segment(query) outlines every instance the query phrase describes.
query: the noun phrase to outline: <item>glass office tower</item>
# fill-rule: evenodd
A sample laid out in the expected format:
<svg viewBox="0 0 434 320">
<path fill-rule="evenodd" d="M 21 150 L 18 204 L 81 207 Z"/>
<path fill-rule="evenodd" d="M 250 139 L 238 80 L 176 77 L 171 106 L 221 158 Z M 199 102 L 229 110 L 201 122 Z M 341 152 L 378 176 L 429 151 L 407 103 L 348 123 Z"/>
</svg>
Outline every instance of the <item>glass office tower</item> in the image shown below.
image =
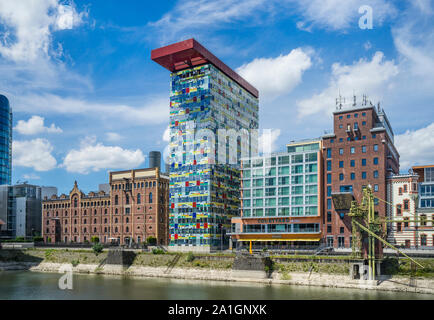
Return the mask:
<svg viewBox="0 0 434 320">
<path fill-rule="evenodd" d="M 0 185 L 5 184 L 11 185 L 12 156 L 12 112 L 9 103 L 8 99 L 4 96 L 0 94 Z"/>
<path fill-rule="evenodd" d="M 234 145 L 228 138 L 219 146 L 218 129 L 233 130 L 238 133 L 245 129 L 250 135 L 251 129 L 258 129 L 258 91 L 193 39 L 154 50 L 151 58 L 171 71 L 170 119 L 170 246 L 177 246 L 178 250 L 204 251 L 227 248 L 229 242 L 225 232 L 230 230 L 231 217 L 239 215 L 240 199 L 240 163 L 242 148 L 248 148 L 247 155 L 258 153 L 255 135 L 249 136 L 247 141 L 238 137 Z M 219 161 L 222 152 L 226 161 Z"/>
</svg>

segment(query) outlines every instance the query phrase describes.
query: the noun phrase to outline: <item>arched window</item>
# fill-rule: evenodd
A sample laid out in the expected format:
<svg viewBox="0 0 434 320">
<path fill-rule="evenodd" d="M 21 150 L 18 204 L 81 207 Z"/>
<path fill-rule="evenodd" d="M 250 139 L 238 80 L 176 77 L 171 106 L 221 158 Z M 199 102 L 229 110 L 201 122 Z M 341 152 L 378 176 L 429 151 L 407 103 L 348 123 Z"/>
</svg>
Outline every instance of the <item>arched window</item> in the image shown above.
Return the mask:
<svg viewBox="0 0 434 320">
<path fill-rule="evenodd" d="M 148 182 L 145 182 L 145 187 L 148 188 Z"/>
<path fill-rule="evenodd" d="M 107 223 L 107 218 L 105 218 L 104 221 L 104 223 Z"/>
<path fill-rule="evenodd" d="M 94 224 L 98 223 L 97 222 L 97 219 L 94 219 Z"/>
<path fill-rule="evenodd" d="M 127 216 L 126 221 L 126 223 L 129 223 L 129 218 Z"/>
<path fill-rule="evenodd" d="M 152 201 L 153 198 L 152 195 L 152 191 L 150 194 L 149 192 L 149 203 L 152 203 L 153 199 Z"/>
<path fill-rule="evenodd" d="M 118 195 L 115 195 L 115 205 L 118 205 Z"/>
<path fill-rule="evenodd" d="M 94 215 L 97 215 L 97 210 L 95 208 L 94 213 Z"/>
<path fill-rule="evenodd" d="M 115 223 L 118 223 L 118 218 L 115 218 Z"/>
<path fill-rule="evenodd" d="M 83 222 L 85 225 L 87 222 L 87 220 L 85 218 Z"/>
<path fill-rule="evenodd" d="M 74 224 L 77 224 L 77 220 L 75 218 L 74 220 Z"/>
<path fill-rule="evenodd" d="M 115 227 L 115 233 L 118 233 L 118 227 Z"/>
<path fill-rule="evenodd" d="M 126 194 L 126 203 L 128 206 L 129 202 L 129 196 L 130 195 Z"/>
<path fill-rule="evenodd" d="M 69 223 L 67 222 L 69 221 L 65 219 L 65 224 Z"/>
<path fill-rule="evenodd" d="M 95 226 L 94 231 L 95 234 L 97 232 L 97 228 Z"/>
<path fill-rule="evenodd" d="M 126 227 L 126 231 L 128 234 L 129 230 L 129 227 Z"/>
<path fill-rule="evenodd" d="M 154 180 L 153 185 L 154 188 L 156 186 L 156 182 Z"/>
<path fill-rule="evenodd" d="M 87 228 L 85 227 L 83 231 L 85 234 L 87 232 Z"/>
<path fill-rule="evenodd" d="M 78 206 L 78 202 L 77 198 L 74 198 L 74 207 L 77 207 Z"/>
<path fill-rule="evenodd" d="M 139 192 L 137 195 L 137 204 L 140 204 L 141 202 L 141 195 Z"/>
</svg>

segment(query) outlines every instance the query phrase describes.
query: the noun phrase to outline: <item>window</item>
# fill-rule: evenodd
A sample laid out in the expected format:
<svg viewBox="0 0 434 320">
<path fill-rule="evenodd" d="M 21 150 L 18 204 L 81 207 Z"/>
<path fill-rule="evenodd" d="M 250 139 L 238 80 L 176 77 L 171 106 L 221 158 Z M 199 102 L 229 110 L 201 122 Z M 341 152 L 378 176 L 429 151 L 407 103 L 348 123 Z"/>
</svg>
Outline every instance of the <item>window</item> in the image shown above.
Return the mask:
<svg viewBox="0 0 434 320">
<path fill-rule="evenodd" d="M 332 192 L 332 187 L 331 186 L 327 186 L 327 196 L 330 197 Z"/>
<path fill-rule="evenodd" d="M 340 181 L 344 180 L 344 174 L 342 173 L 339 174 L 339 179 Z"/>
<path fill-rule="evenodd" d="M 376 158 L 373 158 L 373 163 L 374 165 L 378 165 L 378 157 L 374 157 Z"/>
<path fill-rule="evenodd" d="M 332 214 L 329 210 L 327 213 L 327 222 L 332 222 Z"/>
<path fill-rule="evenodd" d="M 350 160 L 350 165 L 351 167 L 355 167 L 355 160 Z"/>
<path fill-rule="evenodd" d="M 351 173 L 350 178 L 351 176 L 351 180 L 355 180 L 355 173 Z"/>
<path fill-rule="evenodd" d="M 427 236 L 425 235 L 421 235 L 421 246 L 427 246 Z"/>
<path fill-rule="evenodd" d="M 404 218 L 404 228 L 408 228 L 409 226 L 409 218 L 405 217 L 407 218 Z"/>
<path fill-rule="evenodd" d="M 374 152 L 378 151 L 378 144 L 375 144 L 373 147 Z"/>
<path fill-rule="evenodd" d="M 402 232 L 402 224 L 403 223 L 399 222 L 397 224 L 397 230 L 398 232 Z"/>
<path fill-rule="evenodd" d="M 332 233 L 332 226 L 331 225 L 327 225 L 327 233 Z"/>
<path fill-rule="evenodd" d="M 421 226 L 426 226 L 427 224 L 427 216 L 424 214 L 423 213 L 420 217 L 420 219 L 421 223 L 420 221 Z"/>
<path fill-rule="evenodd" d="M 362 124 L 364 127 L 366 125 L 366 121 L 363 121 Z"/>
<path fill-rule="evenodd" d="M 152 203 L 153 201 L 153 196 L 151 191 L 149 194 L 149 203 Z"/>
<path fill-rule="evenodd" d="M 339 168 L 344 168 L 344 161 L 339 161 Z"/>
<path fill-rule="evenodd" d="M 327 183 L 330 184 L 331 184 L 332 176 L 331 174 L 327 174 Z"/>
<path fill-rule="evenodd" d="M 362 179 L 366 179 L 367 177 L 367 173 L 366 172 L 362 172 Z"/>
<path fill-rule="evenodd" d="M 340 227 L 340 234 L 344 234 L 344 227 Z"/>
<path fill-rule="evenodd" d="M 409 210 L 409 200 L 404 200 L 404 210 Z"/>
<path fill-rule="evenodd" d="M 327 163 L 327 171 L 331 171 L 332 169 L 332 164 L 331 160 L 328 160 Z"/>
<path fill-rule="evenodd" d="M 354 116 L 356 118 L 358 118 L 358 113 L 355 113 Z"/>
<path fill-rule="evenodd" d="M 407 193 L 407 184 L 405 184 L 404 187 L 403 191 L 406 193 Z"/>
<path fill-rule="evenodd" d="M 138 193 L 136 199 L 137 197 L 137 204 L 140 204 L 141 202 L 141 195 L 142 194 Z"/>
<path fill-rule="evenodd" d="M 366 166 L 366 162 L 367 164 L 366 160 L 367 159 L 362 159 L 362 166 Z"/>
<path fill-rule="evenodd" d="M 118 205 L 118 195 L 115 195 L 115 205 Z"/>
<path fill-rule="evenodd" d="M 376 169 L 373 173 L 374 178 L 378 178 L 379 175 L 377 170 Z"/>
<path fill-rule="evenodd" d="M 378 184 L 375 184 L 374 187 L 374 192 L 378 192 L 379 191 L 379 187 Z"/>
<path fill-rule="evenodd" d="M 362 146 L 362 153 L 366 153 L 366 149 L 367 151 L 366 147 L 367 146 Z"/>
<path fill-rule="evenodd" d="M 402 215 L 402 205 L 400 204 L 399 203 L 396 207 L 396 213 L 398 216 Z"/>
<path fill-rule="evenodd" d="M 339 149 L 339 154 L 342 155 L 344 154 L 344 149 L 342 148 Z"/>
<path fill-rule="evenodd" d="M 403 194 L 403 190 L 401 186 L 399 189 L 399 195 L 402 195 Z"/>
</svg>

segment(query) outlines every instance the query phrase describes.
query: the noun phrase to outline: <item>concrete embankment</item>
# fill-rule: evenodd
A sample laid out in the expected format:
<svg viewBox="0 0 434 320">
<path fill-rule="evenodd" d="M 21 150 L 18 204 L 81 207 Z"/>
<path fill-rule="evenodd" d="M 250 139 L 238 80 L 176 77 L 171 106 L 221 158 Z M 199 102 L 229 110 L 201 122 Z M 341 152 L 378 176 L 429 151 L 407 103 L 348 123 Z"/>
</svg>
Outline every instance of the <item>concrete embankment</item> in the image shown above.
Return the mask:
<svg viewBox="0 0 434 320">
<path fill-rule="evenodd" d="M 434 294 L 434 280 L 422 278 L 394 277 L 385 277 L 376 283 L 372 283 L 362 280 L 352 280 L 346 275 L 336 275 L 317 273 L 298 272 L 282 273 L 275 271 L 267 275 L 265 272 L 256 270 L 235 270 L 192 268 L 179 268 L 175 267 L 171 269 L 164 267 L 136 266 L 134 265 L 126 267 L 115 265 L 81 264 L 74 266 L 69 264 L 72 268 L 73 272 L 79 274 L 90 274 L 121 275 L 141 277 L 153 277 L 198 280 L 253 282 L 267 284 L 273 284 L 296 285 L 329 287 L 341 288 L 364 289 L 421 293 Z M 66 265 L 63 263 L 41 262 L 42 263 L 28 262 L 0 262 L 0 270 L 29 270 L 35 272 L 59 272 L 61 266 Z"/>
</svg>

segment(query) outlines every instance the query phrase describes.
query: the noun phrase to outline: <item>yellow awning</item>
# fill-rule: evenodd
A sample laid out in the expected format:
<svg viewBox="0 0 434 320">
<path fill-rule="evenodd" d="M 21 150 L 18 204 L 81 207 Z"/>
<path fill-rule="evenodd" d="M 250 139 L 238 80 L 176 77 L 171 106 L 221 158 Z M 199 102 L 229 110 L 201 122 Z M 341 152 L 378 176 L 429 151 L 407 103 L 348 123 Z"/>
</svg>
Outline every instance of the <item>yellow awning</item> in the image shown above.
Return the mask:
<svg viewBox="0 0 434 320">
<path fill-rule="evenodd" d="M 258 241 L 265 242 L 267 241 L 272 242 L 289 241 L 320 241 L 319 237 L 318 239 L 309 238 L 303 239 L 248 239 L 242 238 L 244 239 L 240 239 L 237 241 Z"/>
</svg>

